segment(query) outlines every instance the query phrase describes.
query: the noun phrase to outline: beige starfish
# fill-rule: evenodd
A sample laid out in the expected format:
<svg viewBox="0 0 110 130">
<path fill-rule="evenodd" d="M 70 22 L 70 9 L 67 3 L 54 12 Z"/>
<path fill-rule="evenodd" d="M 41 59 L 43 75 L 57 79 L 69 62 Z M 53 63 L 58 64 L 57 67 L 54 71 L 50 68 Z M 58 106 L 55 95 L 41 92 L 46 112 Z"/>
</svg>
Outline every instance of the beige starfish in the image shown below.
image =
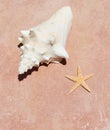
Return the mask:
<svg viewBox="0 0 110 130">
<path fill-rule="evenodd" d="M 93 74 L 87 75 L 88 76 L 83 76 L 81 71 L 80 66 L 78 66 L 77 73 L 77 77 L 71 76 L 66 75 L 66 79 L 67 78 L 75 82 L 76 82 L 74 86 L 72 88 L 69 93 L 73 92 L 77 87 L 81 85 L 81 86 L 87 90 L 89 93 L 90 91 L 90 89 L 89 89 L 87 84 L 86 84 L 85 80 L 87 80 L 93 76 Z"/>
</svg>

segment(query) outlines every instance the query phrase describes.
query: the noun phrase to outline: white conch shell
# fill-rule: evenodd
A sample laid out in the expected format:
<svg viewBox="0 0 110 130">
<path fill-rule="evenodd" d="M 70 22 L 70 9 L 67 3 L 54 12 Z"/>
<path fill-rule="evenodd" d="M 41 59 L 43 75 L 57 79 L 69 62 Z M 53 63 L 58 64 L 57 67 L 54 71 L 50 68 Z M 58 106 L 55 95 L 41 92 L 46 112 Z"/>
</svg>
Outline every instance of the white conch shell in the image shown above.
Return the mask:
<svg viewBox="0 0 110 130">
<path fill-rule="evenodd" d="M 22 51 L 21 59 L 19 67 L 19 74 L 24 74 L 22 73 L 27 72 L 27 70 L 32 68 L 34 66 L 39 66 L 40 63 L 47 63 L 47 64 L 51 62 L 58 62 L 63 58 L 67 58 L 69 57 L 67 52 L 66 52 L 65 48 L 67 37 L 71 27 L 72 21 L 72 12 L 70 7 L 68 6 L 66 6 L 57 11 L 50 19 L 42 23 L 36 27 L 26 30 L 21 31 L 22 36 L 17 39 L 24 44 L 20 47 Z"/>
</svg>

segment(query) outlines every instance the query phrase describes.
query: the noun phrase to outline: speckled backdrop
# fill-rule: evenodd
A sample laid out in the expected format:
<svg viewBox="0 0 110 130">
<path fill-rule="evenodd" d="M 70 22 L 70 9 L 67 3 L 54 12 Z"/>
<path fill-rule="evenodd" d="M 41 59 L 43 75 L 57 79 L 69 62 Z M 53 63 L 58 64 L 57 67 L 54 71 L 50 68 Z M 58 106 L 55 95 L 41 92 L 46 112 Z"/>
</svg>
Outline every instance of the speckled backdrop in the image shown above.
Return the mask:
<svg viewBox="0 0 110 130">
<path fill-rule="evenodd" d="M 110 130 L 110 1 L 108 0 L 32 0 L 0 0 L 0 68 L 0 130 Z M 20 59 L 20 50 L 18 46 L 19 42 L 18 42 L 17 38 L 20 34 L 20 29 L 27 29 L 36 25 L 45 20 L 49 17 L 58 9 L 66 5 L 70 5 L 72 9 L 74 17 L 72 27 L 67 43 L 67 50 L 70 56 L 65 65 L 61 64 L 51 64 L 48 66 L 41 66 L 38 70 L 35 68 L 23 77 L 18 77 L 18 67 Z M 66 95 L 74 84 L 74 83 L 64 77 L 65 74 L 74 75 L 76 74 L 77 66 L 80 65 L 82 70 L 85 75 L 91 73 L 95 73 L 94 77 L 88 80 L 87 83 L 91 89 L 91 93 L 89 93 L 81 87 L 69 95 Z"/>
</svg>

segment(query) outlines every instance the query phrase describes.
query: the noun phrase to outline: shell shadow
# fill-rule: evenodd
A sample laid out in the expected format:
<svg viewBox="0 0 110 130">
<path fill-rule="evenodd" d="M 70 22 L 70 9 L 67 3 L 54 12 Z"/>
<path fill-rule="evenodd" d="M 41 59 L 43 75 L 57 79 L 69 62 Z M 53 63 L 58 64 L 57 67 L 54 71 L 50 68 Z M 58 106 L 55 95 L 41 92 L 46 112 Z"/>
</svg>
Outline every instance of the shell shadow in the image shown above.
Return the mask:
<svg viewBox="0 0 110 130">
<path fill-rule="evenodd" d="M 36 71 L 37 72 L 38 71 L 38 67 L 33 67 L 33 68 L 29 70 L 23 74 L 19 74 L 18 76 L 18 80 L 21 81 L 27 77 L 29 74 L 30 76 L 32 72 Z M 66 65 L 66 60 L 64 59 L 60 62 L 62 65 Z M 52 63 L 46 64 L 45 62 L 43 65 L 42 63 L 39 67 L 43 66 L 48 67 L 49 64 L 50 64 Z"/>
<path fill-rule="evenodd" d="M 38 67 L 33 67 L 33 68 L 22 74 L 19 74 L 18 76 L 18 80 L 21 81 L 27 77 L 29 74 L 30 76 L 33 71 L 38 71 Z"/>
<path fill-rule="evenodd" d="M 27 76 L 31 75 L 32 72 L 36 71 L 37 72 L 40 66 L 43 66 L 48 67 L 48 66 L 50 63 L 48 65 L 45 63 L 42 64 L 41 63 L 39 67 L 34 67 L 26 72 L 22 74 L 19 74 L 18 76 L 18 80 L 21 81 L 26 78 L 27 78 Z"/>
<path fill-rule="evenodd" d="M 61 62 L 59 62 L 63 65 L 66 65 L 67 63 L 66 59 L 63 58 Z"/>
<path fill-rule="evenodd" d="M 21 81 L 26 78 L 27 78 L 28 75 L 32 75 L 30 74 L 35 71 L 37 72 L 38 71 L 38 67 L 33 67 L 33 68 L 29 70 L 23 74 L 19 74 L 18 76 L 18 80 Z M 60 63 L 63 65 L 66 65 L 67 64 L 66 59 L 62 59 Z M 43 66 L 48 67 L 49 64 L 52 64 L 50 63 L 48 64 L 44 63 L 42 65 L 41 63 L 39 67 Z M 18 49 L 19 48 L 24 45 L 21 43 L 19 43 L 18 45 Z"/>
<path fill-rule="evenodd" d="M 19 43 L 18 46 L 19 49 L 22 45 L 23 47 L 23 43 Z"/>
</svg>

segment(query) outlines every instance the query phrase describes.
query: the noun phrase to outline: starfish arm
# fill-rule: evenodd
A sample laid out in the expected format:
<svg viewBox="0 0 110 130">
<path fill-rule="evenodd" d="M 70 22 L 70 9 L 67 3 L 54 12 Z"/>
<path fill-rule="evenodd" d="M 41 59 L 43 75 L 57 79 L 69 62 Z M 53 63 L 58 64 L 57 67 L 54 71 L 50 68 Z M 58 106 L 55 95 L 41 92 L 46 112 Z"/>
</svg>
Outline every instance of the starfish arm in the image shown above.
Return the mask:
<svg viewBox="0 0 110 130">
<path fill-rule="evenodd" d="M 85 75 L 84 80 L 87 80 L 93 76 L 95 74 L 91 74 L 86 76 Z"/>
<path fill-rule="evenodd" d="M 78 77 L 80 75 L 82 75 L 82 72 L 79 65 L 77 69 L 77 73 Z"/>
<path fill-rule="evenodd" d="M 86 84 L 84 80 L 81 84 L 83 87 L 84 88 L 89 92 L 90 92 L 90 89 L 89 89 L 87 84 Z"/>
<path fill-rule="evenodd" d="M 80 84 L 81 83 L 76 83 L 69 92 L 69 94 L 73 92 Z"/>
<path fill-rule="evenodd" d="M 66 75 L 65 77 L 75 82 L 77 81 L 77 77 L 73 77 L 73 76 Z"/>
</svg>

